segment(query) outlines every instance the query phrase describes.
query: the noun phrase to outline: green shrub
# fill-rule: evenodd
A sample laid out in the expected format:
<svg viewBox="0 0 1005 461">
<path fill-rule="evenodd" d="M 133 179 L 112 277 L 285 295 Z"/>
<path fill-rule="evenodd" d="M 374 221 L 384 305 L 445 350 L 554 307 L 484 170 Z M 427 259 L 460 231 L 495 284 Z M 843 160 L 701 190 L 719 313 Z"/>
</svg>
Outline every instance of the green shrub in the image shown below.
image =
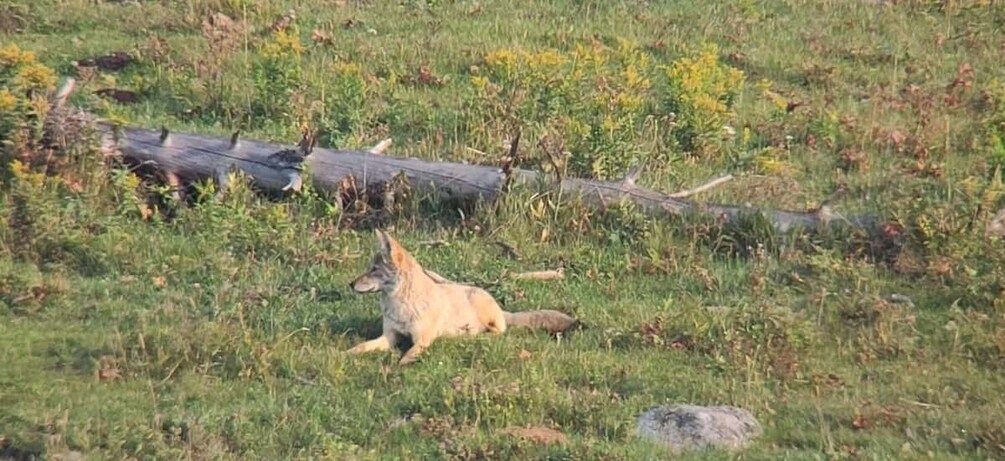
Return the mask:
<svg viewBox="0 0 1005 461">
<path fill-rule="evenodd" d="M 568 168 L 570 174 L 607 178 L 620 178 L 632 166 L 643 162 L 652 165 L 669 160 L 668 144 L 690 151 L 703 151 L 733 114 L 733 104 L 743 85 L 744 73 L 719 62 L 716 47 L 706 47 L 696 58 L 684 57 L 665 67 L 655 65 L 651 56 L 631 42 L 622 40 L 616 48 L 595 44 L 589 47 L 581 45 L 571 52 L 553 50 L 529 51 L 502 48 L 484 54 L 483 67 L 474 67 L 471 81 L 476 93 L 468 109 L 479 114 L 490 131 L 512 131 L 512 125 L 531 126 L 550 157 L 548 167 Z M 661 137 L 665 142 L 646 147 L 639 141 Z"/>
<path fill-rule="evenodd" d="M 288 119 L 293 118 L 290 105 L 292 92 L 301 86 L 303 75 L 301 65 L 301 58 L 304 50 L 298 36 L 280 31 L 263 43 L 259 51 L 260 58 L 254 62 L 253 75 L 256 94 L 253 105 L 253 110 L 256 115 L 268 118 L 280 117 Z"/>
<path fill-rule="evenodd" d="M 0 151 L 10 155 L 17 145 L 24 146 L 28 136 L 40 135 L 42 122 L 48 109 L 48 105 L 45 96 L 55 85 L 56 77 L 53 70 L 38 62 L 34 52 L 23 51 L 15 44 L 0 48 L 0 144 Z"/>
<path fill-rule="evenodd" d="M 675 138 L 686 151 L 701 150 L 712 137 L 723 132 L 723 127 L 733 114 L 732 110 L 735 99 L 742 89 L 745 77 L 743 72 L 720 62 L 717 47 L 709 44 L 695 57 L 687 57 L 676 60 L 666 71 L 669 82 L 669 95 L 665 102 L 668 109 L 675 114 L 676 126 Z"/>
<path fill-rule="evenodd" d="M 509 49 L 494 50 L 484 56 L 484 73 L 480 71 L 471 80 L 477 95 L 470 107 L 481 114 L 486 124 L 505 130 L 510 124 L 530 121 L 541 128 L 536 135 L 542 138 L 552 135 L 556 156 L 568 152 L 567 165 L 572 174 L 608 178 L 622 176 L 629 167 L 653 153 L 642 153 L 637 142 L 638 136 L 653 111 L 648 103 L 653 69 L 650 56 L 624 40 L 617 49 L 579 46 L 571 53 L 548 50 L 533 52 Z"/>
</svg>

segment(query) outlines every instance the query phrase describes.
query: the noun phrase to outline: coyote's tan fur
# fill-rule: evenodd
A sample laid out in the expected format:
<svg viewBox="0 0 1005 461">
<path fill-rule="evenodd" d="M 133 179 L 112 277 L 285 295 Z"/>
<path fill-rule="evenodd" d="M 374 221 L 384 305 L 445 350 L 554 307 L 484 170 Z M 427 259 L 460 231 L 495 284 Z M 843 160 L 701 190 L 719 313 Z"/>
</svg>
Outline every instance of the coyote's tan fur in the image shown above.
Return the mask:
<svg viewBox="0 0 1005 461">
<path fill-rule="evenodd" d="M 351 283 L 352 290 L 361 293 L 379 292 L 383 318 L 383 332 L 380 337 L 361 343 L 349 350 L 350 353 L 391 350 L 403 336 L 409 336 L 414 344 L 399 360 L 402 365 L 414 362 L 437 337 L 479 334 L 483 332 L 502 333 L 510 326 L 526 327 L 558 332 L 566 331 L 578 324 L 577 320 L 561 312 L 548 310 L 513 313 L 503 311 L 493 297 L 483 289 L 454 282 L 422 268 L 412 255 L 387 233 L 377 229 L 379 248 L 368 270 Z"/>
</svg>

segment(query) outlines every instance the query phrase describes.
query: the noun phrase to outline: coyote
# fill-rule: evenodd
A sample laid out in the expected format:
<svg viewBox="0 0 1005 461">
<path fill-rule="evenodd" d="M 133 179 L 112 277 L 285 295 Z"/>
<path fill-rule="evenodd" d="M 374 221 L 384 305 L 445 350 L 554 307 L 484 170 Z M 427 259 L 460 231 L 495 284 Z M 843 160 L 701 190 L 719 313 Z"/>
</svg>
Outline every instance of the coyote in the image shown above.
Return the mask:
<svg viewBox="0 0 1005 461">
<path fill-rule="evenodd" d="M 383 319 L 383 334 L 379 337 L 359 344 L 347 351 L 354 354 L 391 350 L 402 336 L 409 336 L 414 344 L 401 357 L 399 365 L 414 363 L 436 338 L 443 336 L 473 335 L 485 332 L 501 334 L 510 326 L 540 329 L 555 333 L 568 331 L 579 324 L 577 320 L 553 309 L 514 313 L 503 311 L 493 297 L 483 289 L 450 281 L 432 271 L 425 270 L 411 254 L 386 232 L 376 229 L 379 249 L 368 270 L 350 283 L 351 288 L 358 293 L 379 292 Z"/>
</svg>

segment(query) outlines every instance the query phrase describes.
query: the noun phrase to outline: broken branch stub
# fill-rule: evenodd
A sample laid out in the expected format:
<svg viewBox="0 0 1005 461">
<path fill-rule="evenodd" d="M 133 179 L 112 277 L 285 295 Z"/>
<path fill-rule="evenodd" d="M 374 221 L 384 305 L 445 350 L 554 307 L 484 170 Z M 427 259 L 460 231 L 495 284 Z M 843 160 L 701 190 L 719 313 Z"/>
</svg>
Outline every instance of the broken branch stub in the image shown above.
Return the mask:
<svg viewBox="0 0 1005 461">
<path fill-rule="evenodd" d="M 382 154 L 391 146 L 393 142 L 392 138 L 387 138 L 374 145 L 369 151 L 369 153 L 374 154 Z"/>
<path fill-rule="evenodd" d="M 691 189 L 684 190 L 674 193 L 668 195 L 669 197 L 681 199 L 686 198 L 699 193 L 704 192 L 734 179 L 733 175 L 727 174 Z M 634 180 L 632 182 L 634 185 Z"/>
</svg>

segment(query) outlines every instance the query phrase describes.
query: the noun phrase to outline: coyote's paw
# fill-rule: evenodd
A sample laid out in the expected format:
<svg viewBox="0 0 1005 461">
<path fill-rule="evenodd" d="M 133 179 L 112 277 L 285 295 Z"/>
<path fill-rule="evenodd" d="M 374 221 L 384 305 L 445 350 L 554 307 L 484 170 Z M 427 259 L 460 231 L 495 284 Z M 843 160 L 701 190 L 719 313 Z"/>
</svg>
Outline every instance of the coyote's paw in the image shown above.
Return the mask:
<svg viewBox="0 0 1005 461">
<path fill-rule="evenodd" d="M 359 354 L 374 351 L 380 351 L 389 350 L 391 347 L 391 343 L 385 335 L 372 340 L 363 342 L 348 350 L 347 353 L 354 354 Z"/>
<path fill-rule="evenodd" d="M 415 345 L 406 352 L 401 358 L 399 362 L 399 366 L 408 365 L 417 362 L 427 347 L 419 345 Z"/>
</svg>

